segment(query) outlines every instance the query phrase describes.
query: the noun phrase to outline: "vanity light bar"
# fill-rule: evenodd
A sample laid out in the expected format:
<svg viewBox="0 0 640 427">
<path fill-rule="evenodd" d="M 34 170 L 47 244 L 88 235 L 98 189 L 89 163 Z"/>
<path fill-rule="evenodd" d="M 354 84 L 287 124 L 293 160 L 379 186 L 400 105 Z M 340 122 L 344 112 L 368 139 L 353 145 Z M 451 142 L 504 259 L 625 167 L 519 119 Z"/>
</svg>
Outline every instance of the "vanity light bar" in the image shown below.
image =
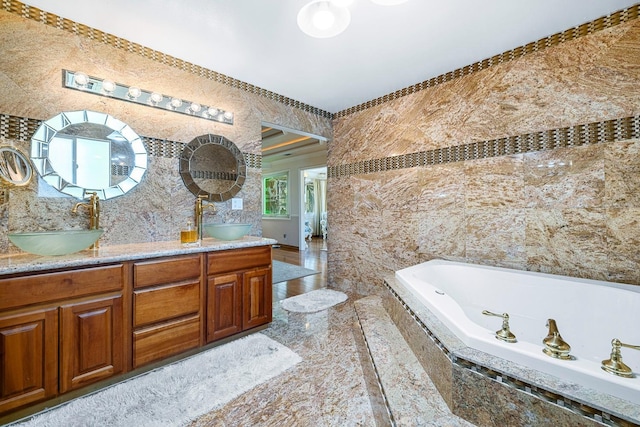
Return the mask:
<svg viewBox="0 0 640 427">
<path fill-rule="evenodd" d="M 135 86 L 129 86 L 106 79 L 94 77 L 81 72 L 63 70 L 63 86 L 68 88 L 139 104 L 174 112 L 232 125 L 234 117 L 233 113 L 219 108 L 208 106 L 155 92 L 148 91 Z"/>
</svg>

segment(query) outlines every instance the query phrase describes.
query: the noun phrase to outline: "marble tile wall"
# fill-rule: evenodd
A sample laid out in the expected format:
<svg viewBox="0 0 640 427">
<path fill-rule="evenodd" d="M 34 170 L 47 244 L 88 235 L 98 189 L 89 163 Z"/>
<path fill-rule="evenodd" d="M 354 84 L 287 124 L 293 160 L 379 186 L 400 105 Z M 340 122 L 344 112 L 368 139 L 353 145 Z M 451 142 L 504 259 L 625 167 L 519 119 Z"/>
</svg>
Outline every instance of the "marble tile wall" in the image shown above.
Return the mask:
<svg viewBox="0 0 640 427">
<path fill-rule="evenodd" d="M 635 138 L 583 145 L 422 166 L 387 168 L 376 172 L 333 174 L 328 181 L 328 200 L 330 220 L 329 257 L 329 281 L 333 286 L 365 295 L 379 292 L 383 274 L 431 259 L 439 258 L 635 284 L 640 285 L 640 234 L 638 188 L 640 184 L 640 139 Z M 504 63 L 347 115 L 339 115 L 334 121 L 334 140 L 329 147 L 329 168 L 340 172 L 345 165 L 543 131 L 634 116 L 640 114 L 640 20 L 635 20 Z"/>
<path fill-rule="evenodd" d="M 104 112 L 124 121 L 140 135 L 149 138 L 187 143 L 197 136 L 210 133 L 224 136 L 235 143 L 244 154 L 259 158 L 261 154 L 261 120 L 331 138 L 332 127 L 330 118 L 287 99 L 271 96 L 265 91 L 193 66 L 177 66 L 180 62 L 166 55 L 158 54 L 138 46 L 134 48 L 126 41 L 113 36 L 96 37 L 100 32 L 56 17 L 12 0 L 3 3 L 0 11 L 0 114 L 36 120 L 46 120 L 61 112 L 85 109 Z M 124 196 L 102 202 L 101 224 L 106 232 L 101 239 L 102 245 L 178 239 L 180 230 L 193 215 L 194 197 L 184 186 L 178 172 L 178 158 L 153 153 L 149 158 L 149 168 L 140 185 Z M 4 183 L 0 184 L 4 196 L 0 208 L 0 253 L 18 250 L 7 241 L 7 231 L 83 227 L 89 220 L 81 215 L 75 217 L 69 212 L 77 200 L 62 195 L 44 183 L 34 180 L 26 187 L 9 187 Z M 144 88 L 222 108 L 235 113 L 235 123 L 231 126 L 62 88 L 62 69 L 76 70 L 130 85 L 137 84 Z M 249 162 L 247 181 L 238 196 L 244 199 L 244 210 L 232 212 L 230 202 L 217 204 L 218 214 L 213 220 L 236 220 L 255 224 L 250 234 L 261 235 L 261 170 L 258 162 Z M 28 132 L 9 139 L 0 134 L 0 144 L 13 144 L 28 154 L 30 145 Z M 46 14 L 49 23 L 40 22 Z"/>
</svg>

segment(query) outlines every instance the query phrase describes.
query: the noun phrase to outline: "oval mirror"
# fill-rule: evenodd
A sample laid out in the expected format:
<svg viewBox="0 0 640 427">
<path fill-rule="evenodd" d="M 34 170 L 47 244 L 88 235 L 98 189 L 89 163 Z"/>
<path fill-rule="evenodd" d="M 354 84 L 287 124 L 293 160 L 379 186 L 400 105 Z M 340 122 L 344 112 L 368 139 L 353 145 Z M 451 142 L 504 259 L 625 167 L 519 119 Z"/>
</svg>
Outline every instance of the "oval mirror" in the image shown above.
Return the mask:
<svg viewBox="0 0 640 427">
<path fill-rule="evenodd" d="M 242 153 L 235 144 L 224 137 L 218 135 L 206 134 L 195 138 L 184 147 L 180 157 L 179 172 L 187 188 L 196 196 L 206 196 L 209 201 L 220 202 L 228 200 L 239 192 L 246 178 L 246 164 Z"/>
<path fill-rule="evenodd" d="M 141 138 L 125 123 L 105 113 L 84 110 L 62 113 L 42 123 L 32 138 L 31 153 L 31 160 L 43 180 L 61 192 L 84 200 L 86 192 L 96 192 L 99 197 L 104 200 L 123 195 L 140 183 L 147 167 L 147 153 Z"/>
<path fill-rule="evenodd" d="M 14 147 L 10 146 L 0 146 L 0 177 L 12 184 L 18 186 L 23 186 L 28 184 L 32 178 L 33 172 L 31 164 L 25 155 Z"/>
</svg>

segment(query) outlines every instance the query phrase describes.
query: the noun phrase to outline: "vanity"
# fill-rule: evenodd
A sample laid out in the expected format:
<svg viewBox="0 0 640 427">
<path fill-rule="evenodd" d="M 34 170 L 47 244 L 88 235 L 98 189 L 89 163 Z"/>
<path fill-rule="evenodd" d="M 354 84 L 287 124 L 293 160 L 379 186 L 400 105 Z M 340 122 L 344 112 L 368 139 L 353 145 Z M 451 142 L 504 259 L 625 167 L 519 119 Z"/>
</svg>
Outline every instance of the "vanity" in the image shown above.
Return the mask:
<svg viewBox="0 0 640 427">
<path fill-rule="evenodd" d="M 197 244 L 189 237 L 187 245 L 172 241 L 100 245 L 99 238 L 112 232 L 115 223 L 101 224 L 101 201 L 122 197 L 142 184 L 148 167 L 148 153 L 143 139 L 125 123 L 103 112 L 81 110 L 63 112 L 41 123 L 31 139 L 30 158 L 11 145 L 0 146 L 0 180 L 13 188 L 25 187 L 23 191 L 54 190 L 71 198 L 56 200 L 55 205 L 69 204 L 69 216 L 88 214 L 88 229 L 79 229 L 78 222 L 36 217 L 7 231 L 9 241 L 24 251 L 0 255 L 0 422 L 11 421 L 227 341 L 264 328 L 272 319 L 272 246 L 277 241 L 247 235 L 253 224 L 203 224 L 203 210 L 216 211 L 215 203 L 224 203 L 240 192 L 247 176 L 244 155 L 233 142 L 220 135 L 202 134 L 185 144 L 177 164 L 186 191 L 195 196 L 194 221 L 197 227 Z M 39 178 L 35 186 L 29 183 L 37 171 Z M 203 228 L 216 238 L 204 238 Z M 228 234 L 238 228 L 242 234 Z M 51 223 L 63 226 L 54 230 Z"/>
<path fill-rule="evenodd" d="M 22 253 L 0 256 L 0 361 L 2 384 L 0 399 L 0 416 L 76 391 L 93 390 L 120 377 L 157 366 L 163 362 L 263 328 L 272 320 L 272 295 L 271 246 L 275 240 L 249 236 L 233 241 L 222 241 L 210 238 L 203 239 L 200 246 L 186 247 L 175 241 L 107 246 L 58 257 L 44 257 Z"/>
</svg>

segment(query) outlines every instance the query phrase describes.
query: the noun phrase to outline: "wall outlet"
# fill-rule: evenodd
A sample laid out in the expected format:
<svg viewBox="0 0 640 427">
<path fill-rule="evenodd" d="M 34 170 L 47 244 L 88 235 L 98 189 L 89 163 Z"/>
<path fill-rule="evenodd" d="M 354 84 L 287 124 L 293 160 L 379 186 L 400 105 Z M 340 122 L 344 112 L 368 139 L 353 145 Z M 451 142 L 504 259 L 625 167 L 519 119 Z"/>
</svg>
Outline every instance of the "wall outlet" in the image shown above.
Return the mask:
<svg viewBox="0 0 640 427">
<path fill-rule="evenodd" d="M 232 210 L 242 210 L 243 208 L 243 199 L 241 198 L 233 198 L 231 199 L 232 203 L 231 204 Z"/>
</svg>

